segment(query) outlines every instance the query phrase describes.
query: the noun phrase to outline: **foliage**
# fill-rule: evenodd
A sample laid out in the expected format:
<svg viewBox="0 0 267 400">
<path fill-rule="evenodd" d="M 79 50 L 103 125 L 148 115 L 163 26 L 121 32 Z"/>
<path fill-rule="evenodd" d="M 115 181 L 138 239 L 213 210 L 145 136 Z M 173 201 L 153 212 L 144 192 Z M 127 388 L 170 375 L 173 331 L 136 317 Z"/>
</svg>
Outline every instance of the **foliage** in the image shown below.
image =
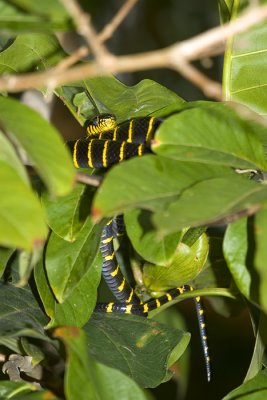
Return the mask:
<svg viewBox="0 0 267 400">
<path fill-rule="evenodd" d="M 227 99 L 239 103 L 203 101 L 187 102 L 175 93 L 154 81 L 147 79 L 128 87 L 113 76 L 95 77 L 56 88 L 55 92 L 82 126 L 97 113 L 114 113 L 119 123 L 131 118 L 153 115 L 164 119 L 152 143 L 153 154 L 123 162 L 104 172 L 101 187 L 95 188 L 75 182 L 75 173 L 71 158 L 58 131 L 35 111 L 5 92 L 0 98 L 0 247 L 1 299 L 0 332 L 1 353 L 8 359 L 12 353 L 32 357 L 32 372 L 15 365 L 21 372 L 21 381 L 15 382 L 2 375 L 0 382 L 0 399 L 141 399 L 153 398 L 155 391 L 149 391 L 174 377 L 184 389 L 191 386 L 186 349 L 190 339 L 179 314 L 167 308 L 183 299 L 195 296 L 194 292 L 183 295 L 145 318 L 130 315 L 96 314 L 94 308 L 97 301 L 111 298 L 100 283 L 102 259 L 99 250 L 101 231 L 108 218 L 124 213 L 127 233 L 132 247 L 120 245 L 121 258 L 128 256 L 123 268 L 128 272 L 130 263 L 138 285 L 137 291 L 145 298 L 160 295 L 170 288 L 188 283 L 210 299 L 210 308 L 225 316 L 247 310 L 251 317 L 255 338 L 254 350 L 244 383 L 230 393 L 231 384 L 223 390 L 224 399 L 259 399 L 266 393 L 266 361 L 264 353 L 266 344 L 267 282 L 266 266 L 267 204 L 266 172 L 267 132 L 261 117 L 266 114 L 265 83 L 266 24 L 261 24 L 228 42 L 224 68 L 224 89 Z M 55 30 L 73 30 L 73 23 L 60 2 L 51 0 L 47 3 L 22 0 L 0 1 L 0 28 L 4 33 L 0 55 L 0 74 L 47 70 L 67 56 L 54 35 Z M 237 1 L 220 1 L 221 20 L 235 19 L 245 3 Z M 42 378 L 30 375 L 38 364 L 42 367 Z M 205 380 L 202 359 L 198 363 L 201 379 Z M 83 172 L 90 176 L 101 172 L 89 169 Z M 231 305 L 224 297 L 233 299 Z"/>
</svg>

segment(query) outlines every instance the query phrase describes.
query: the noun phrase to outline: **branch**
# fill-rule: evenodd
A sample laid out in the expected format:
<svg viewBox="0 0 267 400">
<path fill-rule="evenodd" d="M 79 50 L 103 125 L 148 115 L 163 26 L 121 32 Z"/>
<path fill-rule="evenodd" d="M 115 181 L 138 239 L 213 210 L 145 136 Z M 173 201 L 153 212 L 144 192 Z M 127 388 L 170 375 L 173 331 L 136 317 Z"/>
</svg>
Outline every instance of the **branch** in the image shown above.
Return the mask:
<svg viewBox="0 0 267 400">
<path fill-rule="evenodd" d="M 98 187 L 102 181 L 103 178 L 101 176 L 93 175 L 89 175 L 85 173 L 79 172 L 77 172 L 75 176 L 75 180 L 78 182 L 81 182 L 86 184 L 89 185 L 93 186 Z"/>
<path fill-rule="evenodd" d="M 95 57 L 97 62 L 101 63 L 103 59 L 108 56 L 108 52 L 105 46 L 100 42 L 96 33 L 91 23 L 91 19 L 89 14 L 85 13 L 80 7 L 78 3 L 74 0 L 60 0 L 60 1 L 72 17 L 75 23 L 78 32 L 82 35 L 92 51 Z"/>
<path fill-rule="evenodd" d="M 0 78 L 0 90 L 4 91 L 15 92 L 31 88 L 46 86 L 59 86 L 64 84 L 81 80 L 93 76 L 99 75 L 112 74 L 157 68 L 171 68 L 177 70 L 181 64 L 208 56 L 213 53 L 233 35 L 244 31 L 267 18 L 267 6 L 263 6 L 249 11 L 236 20 L 220 27 L 217 27 L 195 37 L 165 48 L 161 50 L 117 57 L 110 54 L 106 55 L 101 60 L 101 65 L 97 62 L 92 62 L 81 65 L 75 66 L 63 72 L 55 69 L 40 73 L 31 73 L 18 75 L 6 75 Z M 184 70 L 180 67 L 180 72 L 185 74 Z"/>
<path fill-rule="evenodd" d="M 127 15 L 138 0 L 126 0 L 125 2 L 115 15 L 110 22 L 106 24 L 102 30 L 97 36 L 97 40 L 102 43 L 109 39 Z M 69 67 L 88 55 L 91 51 L 86 46 L 82 46 L 76 50 L 73 54 L 63 59 L 57 66 L 57 67 L 62 64 L 62 69 Z M 80 23 L 79 16 L 82 11 L 78 10 L 76 17 L 76 22 L 79 26 Z M 89 34 L 90 39 L 86 39 L 87 43 L 91 41 L 90 32 Z M 62 3 L 66 4 L 66 0 L 62 0 Z M 81 28 L 79 29 L 83 31 L 85 29 Z M 71 9 L 68 8 L 70 13 Z M 67 4 L 68 7 L 68 1 Z"/>
</svg>

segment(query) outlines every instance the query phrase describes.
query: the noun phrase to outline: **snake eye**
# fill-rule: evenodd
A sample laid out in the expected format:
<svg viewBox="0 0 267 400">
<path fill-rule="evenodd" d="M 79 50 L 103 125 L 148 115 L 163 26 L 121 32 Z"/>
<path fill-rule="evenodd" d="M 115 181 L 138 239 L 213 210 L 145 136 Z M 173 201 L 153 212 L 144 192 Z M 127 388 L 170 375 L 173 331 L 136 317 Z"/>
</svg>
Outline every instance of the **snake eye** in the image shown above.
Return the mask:
<svg viewBox="0 0 267 400">
<path fill-rule="evenodd" d="M 111 114 L 101 114 L 97 116 L 88 121 L 87 126 L 87 131 L 89 135 L 96 135 L 102 132 L 108 131 L 114 129 L 117 125 L 115 116 Z"/>
<path fill-rule="evenodd" d="M 98 117 L 94 117 L 90 122 L 91 125 L 95 126 L 99 126 L 100 117 L 96 116 Z"/>
</svg>

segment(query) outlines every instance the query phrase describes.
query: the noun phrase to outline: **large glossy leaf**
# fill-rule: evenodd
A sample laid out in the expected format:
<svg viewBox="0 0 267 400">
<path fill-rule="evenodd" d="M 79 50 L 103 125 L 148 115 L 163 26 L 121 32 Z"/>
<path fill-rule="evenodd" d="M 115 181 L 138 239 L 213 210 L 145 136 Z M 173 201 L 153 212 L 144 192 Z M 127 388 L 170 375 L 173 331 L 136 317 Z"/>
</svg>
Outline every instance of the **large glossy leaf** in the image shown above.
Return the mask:
<svg viewBox="0 0 267 400">
<path fill-rule="evenodd" d="M 97 257 L 101 233 L 103 226 L 102 224 L 94 225 L 88 220 L 81 231 L 79 236 L 76 241 L 71 243 L 67 242 L 55 234 L 52 233 L 49 239 L 47 247 L 45 265 L 49 283 L 54 294 L 58 301 L 61 303 L 69 296 L 74 288 L 78 285 L 80 281 L 91 267 Z"/>
<path fill-rule="evenodd" d="M 93 264 L 80 280 L 67 298 L 62 303 L 58 303 L 55 299 L 48 282 L 46 273 L 43 265 L 40 262 L 35 268 L 34 273 L 36 285 L 45 310 L 50 319 L 49 327 L 62 326 L 82 326 L 87 322 L 95 307 L 97 299 L 97 289 L 101 278 L 102 262 L 102 257 L 99 253 Z"/>
<path fill-rule="evenodd" d="M 256 126 L 254 127 L 251 123 L 247 122 L 236 114 L 224 104 L 208 103 L 202 103 L 201 107 L 190 108 L 170 117 L 159 126 L 152 144 L 152 150 L 158 154 L 178 160 L 203 162 L 205 163 L 227 165 L 239 168 L 253 168 L 266 169 L 267 165 L 265 159 L 262 145 L 258 139 Z"/>
<path fill-rule="evenodd" d="M 184 352 L 189 340 L 188 334 L 161 324 L 155 321 L 140 317 L 130 315 L 100 314 L 95 314 L 84 328 L 88 336 L 88 349 L 90 354 L 95 357 L 98 361 L 122 371 L 127 375 L 131 377 L 142 387 L 154 387 L 160 384 L 166 374 L 166 367 L 168 358 L 176 345 L 180 343 L 180 355 Z"/>
<path fill-rule="evenodd" d="M 36 69 L 40 70 L 49 68 L 59 61 L 65 54 L 62 50 L 57 40 L 54 36 L 41 33 L 36 33 L 34 34 L 30 33 L 28 34 L 22 34 L 17 36 L 13 42 L 0 53 L 0 74 L 9 73 L 17 73 Z M 1 25 L 1 16 L 0 18 L 0 27 Z"/>
<path fill-rule="evenodd" d="M 100 189 L 96 195 L 93 205 L 93 213 L 96 219 L 105 216 L 111 216 L 138 207 L 155 212 L 150 217 L 150 222 L 156 225 L 158 232 L 164 236 L 189 226 L 196 226 L 209 224 L 245 210 L 251 211 L 266 199 L 267 191 L 265 186 L 250 180 L 226 168 L 196 163 L 181 162 L 161 157 L 147 156 L 140 159 L 133 159 L 114 167 L 107 175 Z M 119 189 L 114 192 L 117 182 L 119 182 Z"/>
<path fill-rule="evenodd" d="M 64 147 L 63 143 L 56 130 L 35 111 L 13 99 L 0 97 L 0 120 L 6 131 L 8 131 L 20 146 L 26 151 L 29 158 L 33 163 L 42 178 L 49 188 L 52 194 L 63 195 L 69 192 L 72 187 L 74 179 L 74 170 L 70 156 Z"/>
<path fill-rule="evenodd" d="M 236 35 L 228 41 L 224 65 L 224 91 L 227 100 L 233 100 L 249 106 L 250 108 L 263 115 L 267 115 L 266 99 L 267 67 L 266 68 L 267 46 L 267 41 L 266 37 L 267 27 L 265 22 L 255 26 L 243 33 Z M 241 11 L 243 2 L 235 0 L 235 5 L 232 10 L 231 20 L 236 19 Z M 260 2 L 265 4 L 265 0 Z"/>
<path fill-rule="evenodd" d="M 121 372 L 96 362 L 87 352 L 86 343 L 86 337 L 83 331 L 72 327 L 67 327 L 55 329 L 55 336 L 63 341 L 66 349 L 67 357 L 67 365 L 64 382 L 65 394 L 68 399 L 75 400 L 107 400 L 116 400 L 119 398 L 125 400 L 145 400 L 146 398 L 141 389 L 129 378 Z"/>
<path fill-rule="evenodd" d="M 265 202 L 264 208 L 256 214 L 255 219 L 255 225 L 254 229 L 255 235 L 255 241 L 256 251 L 254 260 L 255 264 L 255 268 L 259 275 L 260 280 L 259 283 L 259 297 L 260 303 L 265 311 L 267 311 L 267 272 L 266 268 L 267 250 L 266 242 L 267 232 L 267 205 Z"/>
<path fill-rule="evenodd" d="M 256 400 L 260 400 L 264 399 L 267 395 L 267 370 L 265 369 L 252 379 L 248 381 L 232 391 L 221 400 Z"/>
<path fill-rule="evenodd" d="M 208 179 L 197 183 L 184 191 L 178 199 L 167 206 L 164 212 L 156 212 L 152 219 L 163 235 L 170 233 L 187 226 L 195 226 L 211 224 L 246 210 L 256 210 L 259 204 L 264 202 L 266 199 L 267 192 L 265 187 L 255 182 L 244 179 L 238 175 L 234 175 L 230 177 L 217 177 L 213 179 Z"/>
<path fill-rule="evenodd" d="M 156 157 L 152 155 L 148 155 L 141 158 L 132 159 L 116 166 L 110 170 L 97 193 L 93 205 L 93 213 L 96 219 L 105 216 L 110 216 L 122 213 L 130 209 L 138 208 L 138 207 L 152 211 L 160 210 L 162 211 L 166 209 L 167 205 L 176 200 L 185 189 L 190 187 L 198 182 L 209 180 L 216 177 L 233 177 L 233 172 L 225 168 L 197 163 L 184 162 L 180 162 L 163 157 Z M 179 231 L 180 225 L 175 231 Z M 118 186 L 118 190 L 113 189 Z"/>
<path fill-rule="evenodd" d="M 57 90 L 57 94 L 62 98 L 71 111 L 83 126 L 86 119 L 92 118 L 99 113 L 111 113 L 115 115 L 119 123 L 134 117 L 146 116 L 169 105 L 175 104 L 177 109 L 181 108 L 184 100 L 163 86 L 154 81 L 146 79 L 133 86 L 128 86 L 124 84 L 117 79 L 111 76 L 106 77 L 102 76 L 83 81 L 82 85 L 78 87 L 65 86 Z"/>
<path fill-rule="evenodd" d="M 39 246 L 45 239 L 47 231 L 44 219 L 43 211 L 39 202 L 29 186 L 13 168 L 8 164 L 2 161 L 0 161 L 0 242 L 3 246 L 23 248 L 30 251 L 35 246 Z"/>
</svg>

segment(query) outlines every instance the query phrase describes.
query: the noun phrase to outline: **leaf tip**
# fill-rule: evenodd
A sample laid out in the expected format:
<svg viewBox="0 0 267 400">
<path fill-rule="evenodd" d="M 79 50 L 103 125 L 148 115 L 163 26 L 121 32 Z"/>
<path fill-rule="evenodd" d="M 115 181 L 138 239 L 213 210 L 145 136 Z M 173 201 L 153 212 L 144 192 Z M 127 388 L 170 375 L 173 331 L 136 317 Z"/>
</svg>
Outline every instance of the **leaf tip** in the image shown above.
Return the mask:
<svg viewBox="0 0 267 400">
<path fill-rule="evenodd" d="M 152 149 L 154 147 L 156 147 L 160 145 L 160 141 L 159 140 L 154 138 L 154 139 L 151 140 L 151 145 Z"/>
<path fill-rule="evenodd" d="M 97 223 L 102 217 L 103 216 L 101 210 L 97 208 L 92 208 L 92 213 L 91 211 L 92 217 L 92 219 L 94 223 Z"/>
</svg>

